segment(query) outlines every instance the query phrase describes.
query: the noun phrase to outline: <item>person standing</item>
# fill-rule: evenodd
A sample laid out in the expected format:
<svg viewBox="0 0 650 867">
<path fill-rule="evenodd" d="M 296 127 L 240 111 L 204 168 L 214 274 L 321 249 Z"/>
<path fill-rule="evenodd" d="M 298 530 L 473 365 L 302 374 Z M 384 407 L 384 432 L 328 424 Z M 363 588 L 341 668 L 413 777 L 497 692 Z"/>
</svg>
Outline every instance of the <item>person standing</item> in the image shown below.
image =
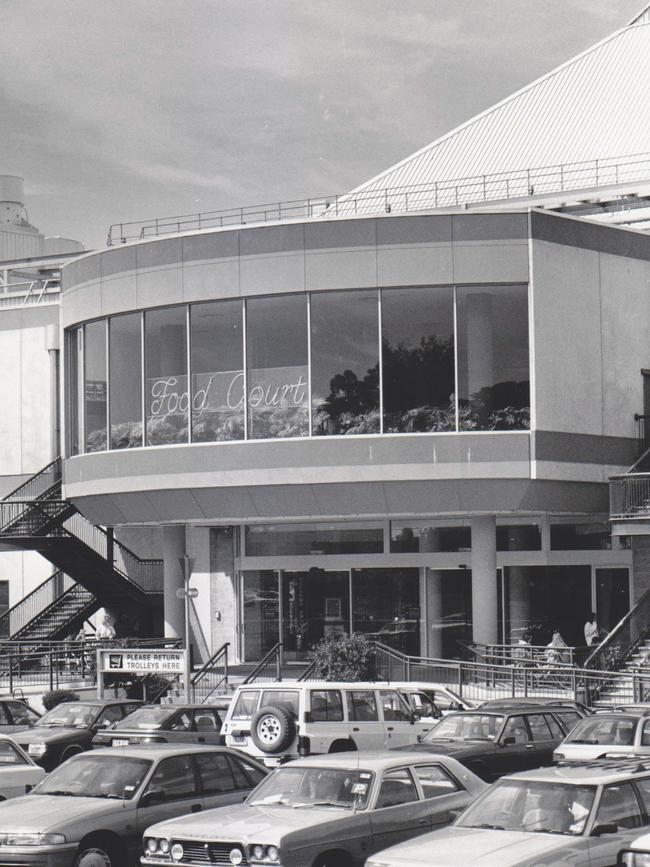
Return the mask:
<svg viewBox="0 0 650 867">
<path fill-rule="evenodd" d="M 584 626 L 584 630 L 585 642 L 588 647 L 594 646 L 598 643 L 600 632 L 599 626 L 598 626 L 595 612 L 591 612 L 587 621 Z"/>
<path fill-rule="evenodd" d="M 104 614 L 103 621 L 97 629 L 96 636 L 97 640 L 110 640 L 116 638 L 116 632 L 114 627 L 111 622 L 110 616 L 108 614 Z"/>
</svg>

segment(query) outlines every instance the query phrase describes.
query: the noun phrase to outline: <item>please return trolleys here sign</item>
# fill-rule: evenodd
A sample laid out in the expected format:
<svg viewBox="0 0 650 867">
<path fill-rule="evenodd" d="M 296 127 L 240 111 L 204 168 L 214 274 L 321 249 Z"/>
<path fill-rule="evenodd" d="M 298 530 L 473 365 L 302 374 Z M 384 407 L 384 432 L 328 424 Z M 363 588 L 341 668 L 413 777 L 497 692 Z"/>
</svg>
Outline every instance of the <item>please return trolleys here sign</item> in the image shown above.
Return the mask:
<svg viewBox="0 0 650 867">
<path fill-rule="evenodd" d="M 118 673 L 141 674 L 153 673 L 162 674 L 183 674 L 185 650 L 142 650 L 126 648 L 117 648 L 113 650 L 99 650 L 99 669 L 104 673 Z"/>
</svg>

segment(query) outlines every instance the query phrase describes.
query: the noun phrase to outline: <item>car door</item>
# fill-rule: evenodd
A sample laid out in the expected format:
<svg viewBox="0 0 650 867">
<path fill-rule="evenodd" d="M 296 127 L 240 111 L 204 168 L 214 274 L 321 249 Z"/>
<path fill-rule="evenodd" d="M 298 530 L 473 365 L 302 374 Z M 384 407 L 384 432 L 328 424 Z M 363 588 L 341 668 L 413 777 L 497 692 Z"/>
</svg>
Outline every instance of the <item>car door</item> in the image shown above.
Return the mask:
<svg viewBox="0 0 650 867">
<path fill-rule="evenodd" d="M 200 744 L 215 745 L 219 745 L 222 741 L 220 733 L 222 721 L 217 711 L 213 708 L 206 707 L 204 708 L 195 708 L 192 712 L 192 732 L 195 734 L 193 740 Z"/>
<path fill-rule="evenodd" d="M 431 827 L 431 806 L 421 795 L 410 769 L 405 767 L 383 771 L 381 780 L 377 780 L 377 795 L 370 813 L 371 833 L 371 850 L 375 852 L 396 844 L 422 833 L 426 833 Z"/>
<path fill-rule="evenodd" d="M 528 769 L 534 766 L 534 747 L 523 714 L 516 714 L 508 717 L 496 742 L 496 749 L 483 759 L 483 763 L 487 768 L 492 780 L 503 774 Z"/>
<path fill-rule="evenodd" d="M 534 749 L 530 753 L 530 767 L 538 767 L 551 765 L 553 761 L 553 751 L 563 739 L 563 735 L 559 725 L 551 714 L 537 713 L 529 713 L 526 717 Z"/>
<path fill-rule="evenodd" d="M 418 784 L 428 812 L 429 823 L 432 831 L 448 824 L 456 817 L 457 811 L 465 808 L 470 800 L 468 793 L 458 781 L 443 767 L 439 764 L 424 764 L 412 767 L 412 771 Z"/>
<path fill-rule="evenodd" d="M 367 689 L 346 690 L 346 696 L 348 712 L 348 727 L 349 736 L 359 750 L 380 750 L 386 747 L 386 734 L 383 720 L 380 721 L 376 691 Z"/>
<path fill-rule="evenodd" d="M 8 740 L 0 740 L 0 796 L 3 800 L 27 794 L 45 775 L 44 769 L 30 762 L 23 752 Z"/>
<path fill-rule="evenodd" d="M 385 743 L 388 749 L 417 742 L 417 734 L 423 734 L 430 729 L 430 723 L 421 722 L 415 725 L 413 715 L 405 700 L 397 690 L 379 690 L 380 708 L 385 727 Z"/>
<path fill-rule="evenodd" d="M 241 802 L 252 788 L 241 768 L 236 768 L 226 753 L 220 752 L 196 754 L 195 758 L 202 790 L 205 808 L 209 809 Z"/>
<path fill-rule="evenodd" d="M 185 709 L 181 709 L 166 723 L 164 731 L 158 733 L 169 743 L 196 743 L 197 736 L 193 729 L 192 711 Z"/>
<path fill-rule="evenodd" d="M 200 793 L 198 774 L 192 754 L 179 754 L 162 758 L 155 767 L 139 798 L 136 814 L 136 833 L 140 836 L 148 826 L 157 822 L 174 817 L 202 811 L 204 804 L 203 797 Z"/>
<path fill-rule="evenodd" d="M 619 850 L 626 847 L 642 833 L 641 829 L 647 820 L 647 816 L 643 816 L 638 795 L 633 783 L 626 782 L 604 786 L 589 830 L 588 844 L 590 867 L 607 867 L 616 863 L 616 857 Z M 618 827 L 616 833 L 603 833 L 593 837 L 593 833 L 596 827 L 610 825 Z"/>
</svg>

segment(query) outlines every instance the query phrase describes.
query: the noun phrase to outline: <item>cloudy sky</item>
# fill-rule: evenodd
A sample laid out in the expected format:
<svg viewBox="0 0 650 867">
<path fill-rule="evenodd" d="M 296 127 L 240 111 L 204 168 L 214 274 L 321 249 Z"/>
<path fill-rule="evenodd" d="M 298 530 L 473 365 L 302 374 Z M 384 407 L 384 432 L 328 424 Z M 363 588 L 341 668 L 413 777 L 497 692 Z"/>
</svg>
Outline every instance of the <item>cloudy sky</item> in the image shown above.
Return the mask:
<svg viewBox="0 0 650 867">
<path fill-rule="evenodd" d="M 77 238 L 90 247 L 103 246 L 109 223 L 342 192 L 355 186 L 622 26 L 643 6 L 642 0 L 112 0 L 102 3 L 73 0 L 0 0 L 2 43 L 0 54 L 0 173 L 24 175 L 30 220 L 43 232 Z"/>
</svg>

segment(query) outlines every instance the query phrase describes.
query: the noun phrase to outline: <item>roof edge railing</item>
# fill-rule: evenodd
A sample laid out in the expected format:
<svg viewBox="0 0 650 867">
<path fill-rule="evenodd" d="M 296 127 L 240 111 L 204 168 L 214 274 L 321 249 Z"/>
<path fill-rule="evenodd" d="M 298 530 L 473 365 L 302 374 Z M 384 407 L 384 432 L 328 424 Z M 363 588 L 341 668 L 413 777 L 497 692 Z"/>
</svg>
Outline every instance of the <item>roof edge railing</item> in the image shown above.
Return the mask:
<svg viewBox="0 0 650 867">
<path fill-rule="evenodd" d="M 513 170 L 403 186 L 381 187 L 368 185 L 355 191 L 288 201 L 267 203 L 196 213 L 157 217 L 135 221 L 115 223 L 108 228 L 107 246 L 184 232 L 244 225 L 248 223 L 283 222 L 322 217 L 417 211 L 539 196 L 650 180 L 650 152 Z"/>
</svg>

